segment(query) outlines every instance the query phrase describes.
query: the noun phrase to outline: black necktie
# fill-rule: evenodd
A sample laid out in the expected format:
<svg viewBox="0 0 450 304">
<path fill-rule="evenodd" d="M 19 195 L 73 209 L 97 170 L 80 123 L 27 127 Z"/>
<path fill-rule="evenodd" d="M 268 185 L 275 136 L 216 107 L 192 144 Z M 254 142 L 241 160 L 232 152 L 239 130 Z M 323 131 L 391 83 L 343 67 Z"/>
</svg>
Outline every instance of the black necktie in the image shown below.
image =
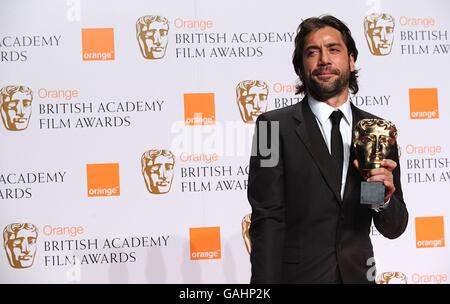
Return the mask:
<svg viewBox="0 0 450 304">
<path fill-rule="evenodd" d="M 342 138 L 339 127 L 342 116 L 343 118 L 343 114 L 340 110 L 336 110 L 330 116 L 332 124 L 331 137 L 331 154 L 332 158 L 335 163 L 338 170 L 337 174 L 339 186 L 340 188 L 342 184 L 343 160 L 343 143 Z"/>
</svg>

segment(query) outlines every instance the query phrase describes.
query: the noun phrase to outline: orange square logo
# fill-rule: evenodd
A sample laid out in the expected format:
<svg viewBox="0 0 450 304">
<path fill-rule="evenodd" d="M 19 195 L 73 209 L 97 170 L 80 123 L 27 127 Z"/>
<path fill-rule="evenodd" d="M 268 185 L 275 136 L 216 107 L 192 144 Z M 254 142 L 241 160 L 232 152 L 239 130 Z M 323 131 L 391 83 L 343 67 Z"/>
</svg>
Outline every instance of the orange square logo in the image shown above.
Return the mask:
<svg viewBox="0 0 450 304">
<path fill-rule="evenodd" d="M 438 102 L 438 93 L 437 88 L 409 88 L 410 108 L 410 119 L 439 119 Z"/>
<path fill-rule="evenodd" d="M 190 93 L 184 95 L 185 124 L 186 125 L 208 125 L 215 124 L 215 112 L 214 93 Z"/>
<path fill-rule="evenodd" d="M 221 252 L 220 231 L 220 227 L 203 227 L 201 228 L 190 228 L 190 259 L 193 260 L 216 259 L 221 259 Z"/>
<path fill-rule="evenodd" d="M 90 29 L 82 29 L 82 56 L 83 60 L 88 61 L 94 61 L 113 60 L 115 59 L 114 38 L 114 28 L 92 28 Z"/>
<path fill-rule="evenodd" d="M 434 217 L 420 217 L 415 219 L 416 229 L 416 248 L 441 247 L 445 247 L 444 226 L 444 216 L 436 216 Z"/>
<path fill-rule="evenodd" d="M 120 196 L 119 167 L 119 163 L 112 163 L 110 164 L 87 164 L 87 177 L 88 197 L 107 196 Z"/>
</svg>

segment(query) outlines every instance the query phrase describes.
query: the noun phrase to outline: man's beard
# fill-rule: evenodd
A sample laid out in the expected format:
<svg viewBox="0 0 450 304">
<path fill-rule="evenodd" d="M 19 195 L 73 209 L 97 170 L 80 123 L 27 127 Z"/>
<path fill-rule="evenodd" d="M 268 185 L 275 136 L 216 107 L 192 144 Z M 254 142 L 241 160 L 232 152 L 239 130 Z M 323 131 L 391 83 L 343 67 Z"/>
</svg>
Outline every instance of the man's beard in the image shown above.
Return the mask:
<svg viewBox="0 0 450 304">
<path fill-rule="evenodd" d="M 347 69 L 342 72 L 337 69 L 328 67 L 321 67 L 316 69 L 312 71 L 312 76 L 307 75 L 306 74 L 304 78 L 307 91 L 312 97 L 319 101 L 325 101 L 339 94 L 348 87 L 349 83 L 350 75 L 350 69 Z M 330 72 L 333 74 L 338 76 L 335 80 L 328 82 L 320 82 L 316 80 L 313 76 L 317 76 L 324 71 Z"/>
</svg>

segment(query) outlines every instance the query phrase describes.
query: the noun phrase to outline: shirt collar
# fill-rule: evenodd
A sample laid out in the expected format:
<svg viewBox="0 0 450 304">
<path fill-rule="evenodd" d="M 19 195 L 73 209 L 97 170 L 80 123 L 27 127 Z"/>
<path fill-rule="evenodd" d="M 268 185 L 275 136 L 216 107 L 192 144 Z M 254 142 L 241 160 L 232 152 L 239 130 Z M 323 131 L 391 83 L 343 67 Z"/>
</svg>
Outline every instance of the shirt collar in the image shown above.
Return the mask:
<svg viewBox="0 0 450 304">
<path fill-rule="evenodd" d="M 324 102 L 319 101 L 308 95 L 308 102 L 311 109 L 315 116 L 319 121 L 323 125 L 329 118 L 332 112 L 337 109 Z M 337 108 L 342 111 L 344 117 L 347 124 L 351 126 L 352 120 L 352 112 L 349 100 L 347 99 L 342 105 Z"/>
</svg>

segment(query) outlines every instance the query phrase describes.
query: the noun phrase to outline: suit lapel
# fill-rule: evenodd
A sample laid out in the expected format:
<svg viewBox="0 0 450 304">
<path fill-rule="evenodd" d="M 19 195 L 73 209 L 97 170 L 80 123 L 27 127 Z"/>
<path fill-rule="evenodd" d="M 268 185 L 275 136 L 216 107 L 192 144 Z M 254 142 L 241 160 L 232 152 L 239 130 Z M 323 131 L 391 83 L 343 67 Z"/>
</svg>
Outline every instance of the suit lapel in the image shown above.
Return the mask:
<svg viewBox="0 0 450 304">
<path fill-rule="evenodd" d="M 352 104 L 351 105 L 353 118 L 352 129 L 352 138 L 350 148 L 350 156 L 347 174 L 345 190 L 344 191 L 344 202 L 347 199 L 356 185 L 362 181 L 361 176 L 358 170 L 354 166 L 353 162 L 355 158 L 355 154 L 353 146 L 354 142 L 354 134 L 353 130 L 354 130 L 356 124 L 362 119 L 366 118 L 362 112 Z"/>
<path fill-rule="evenodd" d="M 335 195 L 339 203 L 342 203 L 339 187 L 339 183 L 336 174 L 337 171 L 333 162 L 330 154 L 316 120 L 314 115 L 310 108 L 306 96 L 295 108 L 294 113 L 294 117 L 299 123 L 295 130 L 297 134 L 305 145 L 319 168 L 326 182 Z"/>
</svg>

